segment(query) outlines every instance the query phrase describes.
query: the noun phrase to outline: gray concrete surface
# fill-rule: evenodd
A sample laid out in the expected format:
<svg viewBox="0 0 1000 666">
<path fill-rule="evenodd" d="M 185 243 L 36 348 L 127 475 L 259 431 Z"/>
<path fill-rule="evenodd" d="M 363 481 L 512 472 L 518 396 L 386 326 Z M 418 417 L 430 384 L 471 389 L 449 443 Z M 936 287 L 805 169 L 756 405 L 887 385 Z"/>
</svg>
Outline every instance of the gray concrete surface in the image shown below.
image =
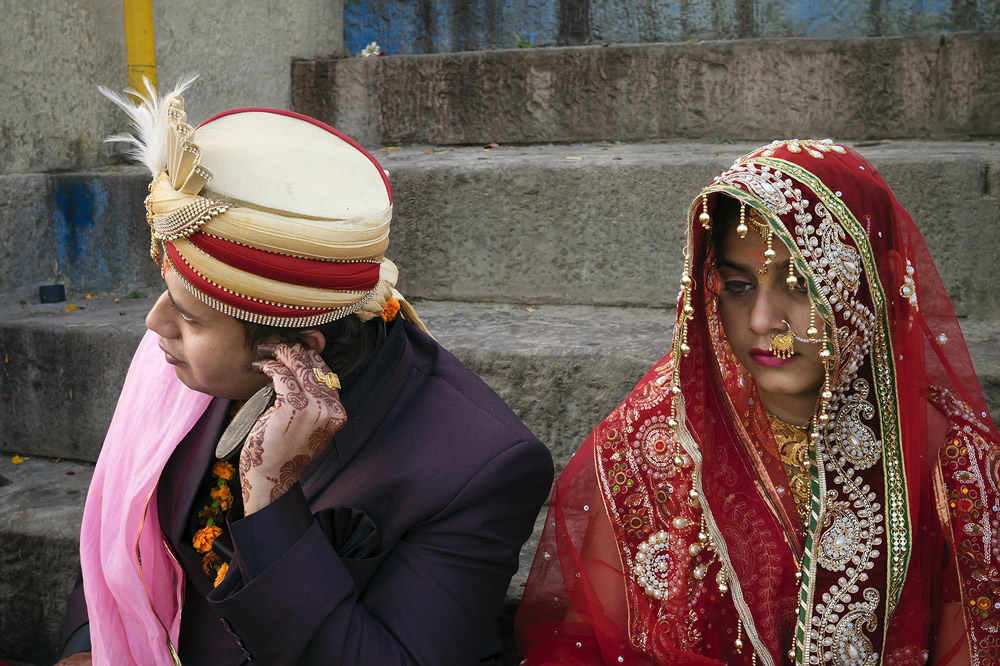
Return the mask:
<svg viewBox="0 0 1000 666">
<path fill-rule="evenodd" d="M 18 465 L 12 464 L 10 456 L 2 456 L 0 460 L 0 595 L 3 611 L 0 615 L 0 656 L 41 664 L 52 663 L 58 655 L 67 596 L 75 582 L 79 560 L 79 526 L 93 467 L 85 464 L 29 459 Z"/>
<path fill-rule="evenodd" d="M 994 106 L 1000 97 L 1000 76 L 993 65 L 1000 50 L 1000 32 L 911 37 L 839 39 L 786 39 L 525 49 L 339 60 L 323 59 L 296 61 L 292 71 L 295 110 L 320 118 L 368 144 L 430 143 L 437 144 L 525 143 L 684 138 L 772 139 L 776 136 L 821 134 L 854 139 L 975 137 L 1000 135 L 1000 119 Z"/>
<path fill-rule="evenodd" d="M 510 147 L 495 149 L 414 146 L 374 153 L 388 171 L 394 191 L 395 213 L 388 255 L 400 266 L 400 289 L 409 296 L 436 300 L 658 307 L 673 303 L 687 205 L 700 188 L 755 144 L 648 142 Z M 147 256 L 148 237 L 141 204 L 148 178 L 141 169 L 122 167 L 43 176 L 0 176 L 0 302 L 37 301 L 37 285 L 59 280 L 75 293 L 113 290 L 118 295 L 158 281 L 157 267 Z M 1000 228 L 1000 144 L 993 142 L 899 142 L 855 144 L 878 168 L 923 231 L 959 314 L 1000 315 L 1000 297 L 990 276 Z M 16 199 L 21 190 L 32 193 L 30 198 Z"/>
<path fill-rule="evenodd" d="M 112 155 L 102 143 L 104 137 L 126 127 L 118 111 L 95 91 L 98 83 L 119 89 L 128 83 L 122 3 L 118 0 L 31 3 L 4 0 L 0 2 L 5 28 L 0 34 L 0 79 L 4 93 L 0 98 L 0 173 L 30 173 L 83 168 L 111 163 Z M 197 123 L 220 110 L 243 106 L 289 107 L 291 82 L 288 74 L 292 58 L 343 54 L 343 0 L 307 0 L 291 3 L 268 0 L 250 3 L 207 3 L 187 0 L 153 3 L 159 81 L 163 87 L 172 86 L 180 76 L 193 71 L 202 77 L 186 99 L 190 118 Z"/>
</svg>

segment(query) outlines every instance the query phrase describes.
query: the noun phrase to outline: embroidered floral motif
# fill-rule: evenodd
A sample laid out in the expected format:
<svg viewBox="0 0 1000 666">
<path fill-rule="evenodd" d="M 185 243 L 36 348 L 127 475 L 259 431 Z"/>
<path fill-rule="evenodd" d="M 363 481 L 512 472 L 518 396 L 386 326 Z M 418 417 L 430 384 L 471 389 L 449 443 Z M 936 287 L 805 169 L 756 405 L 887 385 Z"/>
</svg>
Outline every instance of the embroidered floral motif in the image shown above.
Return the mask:
<svg viewBox="0 0 1000 666">
<path fill-rule="evenodd" d="M 966 624 L 973 665 L 1000 664 L 1000 580 L 1000 544 L 997 524 L 992 519 L 1000 508 L 985 506 L 981 500 L 989 492 L 996 493 L 999 481 L 997 471 L 1000 467 L 1000 448 L 986 441 L 971 424 L 956 426 L 950 431 L 947 444 L 940 450 L 939 463 L 943 477 L 953 483 L 948 485 L 954 489 L 948 498 L 948 518 L 956 535 L 955 546 L 960 582 L 966 604 Z M 930 393 L 942 403 L 951 402 L 954 412 L 961 413 L 954 405 L 959 401 L 945 391 L 937 389 Z"/>
<path fill-rule="evenodd" d="M 670 386 L 658 381 L 646 383 L 639 392 L 631 396 L 631 404 L 635 409 L 645 410 L 654 407 L 665 399 L 670 393 Z M 669 374 L 664 376 L 669 378 Z"/>
<path fill-rule="evenodd" d="M 700 527 L 700 504 L 690 496 L 693 486 L 693 467 L 690 459 L 679 448 L 675 434 L 666 423 L 669 404 L 659 405 L 670 393 L 655 386 L 656 380 L 652 378 L 625 403 L 611 413 L 596 434 L 602 445 L 595 447 L 595 460 L 605 506 L 617 535 L 616 541 L 631 585 L 626 588 L 630 606 L 646 605 L 652 601 L 662 603 L 655 626 L 661 628 L 654 634 L 650 626 L 639 622 L 640 614 L 633 615 L 629 630 L 630 640 L 637 649 L 646 650 L 654 640 L 668 640 L 680 650 L 694 650 L 703 636 L 699 625 L 703 620 L 696 614 L 678 618 L 676 606 L 668 607 L 667 600 L 684 608 L 693 606 L 705 591 L 710 568 L 718 557 Z M 652 405 L 641 411 L 634 406 L 637 395 L 640 403 Z"/>
<path fill-rule="evenodd" d="M 863 538 L 863 528 L 860 520 L 850 509 L 849 503 L 841 501 L 830 504 L 824 525 L 817 560 L 821 566 L 832 571 L 844 571 L 845 567 L 857 553 Z M 867 530 L 864 530 L 864 536 L 867 536 Z"/>
<path fill-rule="evenodd" d="M 647 465 L 654 470 L 653 479 L 658 479 L 673 467 L 677 447 L 670 428 L 666 422 L 666 416 L 659 416 L 652 419 L 647 419 L 639 429 L 636 438 L 636 444 L 641 450 Z"/>
<path fill-rule="evenodd" d="M 624 515 L 628 527 L 627 534 L 634 539 L 638 541 L 647 537 L 651 530 L 651 522 L 650 511 L 642 503 L 640 499 L 636 494 L 626 498 L 625 505 L 630 507 Z"/>
<path fill-rule="evenodd" d="M 862 420 L 871 420 L 875 415 L 875 409 L 867 399 L 869 392 L 869 383 L 863 379 L 857 379 L 853 384 L 855 392 L 847 398 L 846 404 L 842 407 L 834 428 L 837 450 L 851 465 L 860 470 L 865 470 L 876 464 L 881 459 L 881 444 L 876 438 L 873 431 Z"/>
<path fill-rule="evenodd" d="M 841 154 L 845 154 L 845 149 L 841 146 L 833 143 L 832 139 L 818 140 L 803 140 L 793 139 L 781 141 L 777 140 L 768 145 L 761 153 L 762 156 L 769 157 L 774 154 L 775 149 L 784 146 L 790 153 L 800 153 L 804 151 L 811 156 L 817 159 L 823 159 L 824 153 L 835 152 Z"/>
<path fill-rule="evenodd" d="M 670 583 L 682 574 L 671 567 L 671 561 L 669 551 L 669 534 L 665 531 L 661 531 L 650 536 L 648 540 L 639 544 L 633 568 L 633 574 L 641 587 L 645 590 L 646 594 L 656 599 L 661 599 L 668 594 Z"/>
<path fill-rule="evenodd" d="M 609 478 L 608 485 L 613 493 L 626 493 L 633 487 L 634 483 L 626 464 L 621 463 L 615 463 L 612 468 L 606 472 Z"/>
<path fill-rule="evenodd" d="M 903 279 L 903 283 L 900 288 L 899 292 L 902 297 L 908 300 L 910 304 L 915 310 L 919 310 L 919 306 L 917 296 L 914 277 L 915 271 L 908 257 L 906 260 L 906 274 Z"/>
<path fill-rule="evenodd" d="M 865 601 L 847 605 L 848 610 L 837 624 L 829 654 L 835 666 L 873 666 L 879 662 L 879 658 L 865 632 L 872 633 L 877 628 L 878 620 L 874 611 L 878 605 L 880 596 L 875 588 L 867 588 L 863 594 Z"/>
</svg>

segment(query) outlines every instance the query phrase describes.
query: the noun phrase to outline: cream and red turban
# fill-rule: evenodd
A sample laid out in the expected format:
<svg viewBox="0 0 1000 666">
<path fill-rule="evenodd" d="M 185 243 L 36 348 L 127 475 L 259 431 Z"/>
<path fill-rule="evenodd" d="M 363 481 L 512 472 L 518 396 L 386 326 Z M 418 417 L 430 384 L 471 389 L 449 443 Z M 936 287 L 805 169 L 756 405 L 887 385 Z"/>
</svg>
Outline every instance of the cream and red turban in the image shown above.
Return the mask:
<svg viewBox="0 0 1000 666">
<path fill-rule="evenodd" d="M 271 326 L 292 327 L 318 326 L 354 313 L 364 321 L 377 316 L 393 317 L 398 306 L 404 317 L 423 327 L 414 311 L 394 288 L 399 271 L 385 256 L 392 213 L 392 195 L 384 170 L 368 152 L 339 131 L 311 118 L 287 111 L 255 108 L 231 110 L 213 116 L 194 129 L 187 123 L 181 94 L 193 78 L 162 98 L 148 85 L 146 93 L 129 97 L 101 90 L 130 114 L 137 134 L 109 138 L 133 144 L 132 155 L 147 165 L 154 177 L 146 203 L 147 221 L 151 229 L 153 259 L 164 263 L 195 296 L 213 308 L 240 319 Z"/>
</svg>

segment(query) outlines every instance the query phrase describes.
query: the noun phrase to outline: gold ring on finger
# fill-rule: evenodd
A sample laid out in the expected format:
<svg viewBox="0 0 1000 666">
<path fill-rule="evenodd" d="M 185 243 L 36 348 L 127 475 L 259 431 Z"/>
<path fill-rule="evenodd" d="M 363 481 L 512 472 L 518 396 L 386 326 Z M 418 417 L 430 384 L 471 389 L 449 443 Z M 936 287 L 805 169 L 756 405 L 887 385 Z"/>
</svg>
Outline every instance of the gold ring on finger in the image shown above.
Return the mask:
<svg viewBox="0 0 1000 666">
<path fill-rule="evenodd" d="M 333 372 L 324 372 L 317 368 L 313 368 L 313 372 L 318 383 L 332 389 L 341 390 L 341 384 L 338 375 Z"/>
</svg>

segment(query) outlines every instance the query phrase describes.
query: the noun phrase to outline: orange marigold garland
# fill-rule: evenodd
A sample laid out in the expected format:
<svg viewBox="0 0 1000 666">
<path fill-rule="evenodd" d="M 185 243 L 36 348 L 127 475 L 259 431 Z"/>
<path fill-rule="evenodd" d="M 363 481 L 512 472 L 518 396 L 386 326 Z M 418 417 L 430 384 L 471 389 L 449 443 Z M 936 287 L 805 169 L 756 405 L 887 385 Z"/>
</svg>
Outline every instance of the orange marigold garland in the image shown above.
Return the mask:
<svg viewBox="0 0 1000 666">
<path fill-rule="evenodd" d="M 396 298 L 392 297 L 386 303 L 381 314 L 382 320 L 386 322 L 392 321 L 396 316 L 400 308 L 399 302 Z"/>
<path fill-rule="evenodd" d="M 232 505 L 233 497 L 229 484 L 235 473 L 234 467 L 227 462 L 219 461 L 212 467 L 211 474 L 217 480 L 210 491 L 211 503 L 203 507 L 198 513 L 199 522 L 203 527 L 195 533 L 192 543 L 197 552 L 203 554 L 203 572 L 214 580 L 214 586 L 218 586 L 224 578 L 228 569 L 228 564 L 221 559 L 212 547 L 214 542 L 222 533 L 222 528 L 218 525 L 223 522 L 225 513 Z"/>
<path fill-rule="evenodd" d="M 218 570 L 217 575 L 214 582 L 213 587 L 217 587 L 223 580 L 228 570 L 228 563 L 222 563 Z"/>
</svg>

